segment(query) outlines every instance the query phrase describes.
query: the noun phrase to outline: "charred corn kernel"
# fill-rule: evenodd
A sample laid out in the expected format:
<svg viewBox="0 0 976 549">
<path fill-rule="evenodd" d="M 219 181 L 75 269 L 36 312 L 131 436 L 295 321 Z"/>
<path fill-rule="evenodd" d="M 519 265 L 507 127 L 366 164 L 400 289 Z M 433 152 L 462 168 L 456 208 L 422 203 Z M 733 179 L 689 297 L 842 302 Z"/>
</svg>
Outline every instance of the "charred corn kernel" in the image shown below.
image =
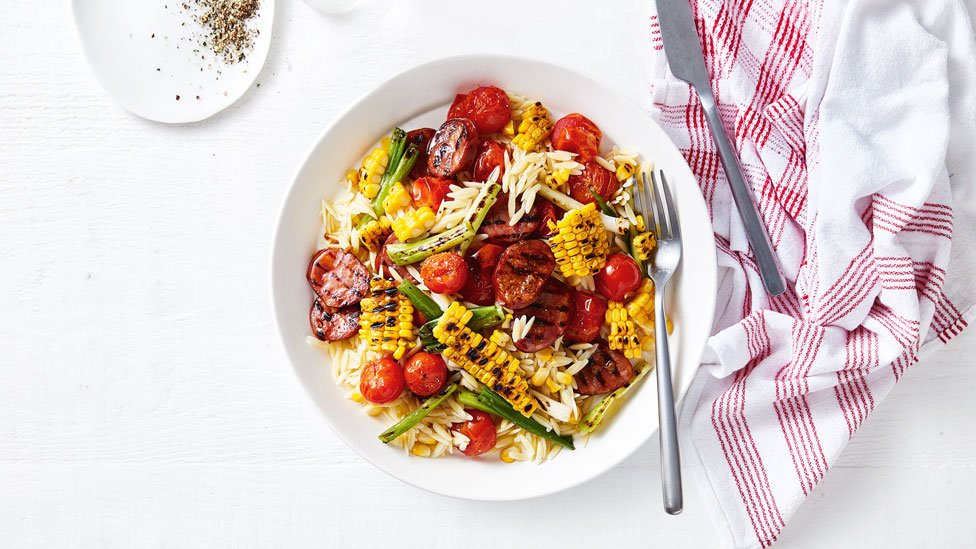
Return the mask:
<svg viewBox="0 0 976 549">
<path fill-rule="evenodd" d="M 351 400 L 358 403 L 364 403 L 365 401 L 364 397 L 362 395 L 359 391 L 358 389 L 354 389 L 350 395 Z"/>
<path fill-rule="evenodd" d="M 388 214 L 392 214 L 409 206 L 411 202 L 411 197 L 402 183 L 396 182 L 390 189 L 389 193 L 383 202 L 384 211 Z"/>
<path fill-rule="evenodd" d="M 500 457 L 503 462 L 508 463 L 513 463 L 516 459 L 519 453 L 517 447 L 513 446 L 505 446 L 500 452 Z"/>
<path fill-rule="evenodd" d="M 431 447 L 424 444 L 419 443 L 415 443 L 411 451 L 413 455 L 420 457 L 430 457 L 431 453 Z"/>
<path fill-rule="evenodd" d="M 531 383 L 535 386 L 540 386 L 544 384 L 548 378 L 549 372 L 548 368 L 542 367 L 535 372 L 531 378 Z"/>
<path fill-rule="evenodd" d="M 433 226 L 435 222 L 435 215 L 429 206 L 425 206 L 419 209 L 411 211 L 399 217 L 392 222 L 392 228 L 398 239 L 404 242 L 421 236 L 428 232 Z"/>
<path fill-rule="evenodd" d="M 633 242 L 633 246 L 634 252 L 641 261 L 645 261 L 649 259 L 653 250 L 656 246 L 656 239 L 653 233 L 649 232 L 643 232 L 634 237 Z"/>
<path fill-rule="evenodd" d="M 561 389 L 561 387 L 551 379 L 547 379 L 545 383 L 546 388 L 552 393 L 558 393 Z"/>
<path fill-rule="evenodd" d="M 593 275 L 600 271 L 605 264 L 609 248 L 609 240 L 595 203 L 591 203 L 567 212 L 558 223 L 549 222 L 549 227 L 557 233 L 549 239 L 549 243 L 561 272 L 564 277 Z"/>
<path fill-rule="evenodd" d="M 434 337 L 447 347 L 443 352 L 444 356 L 463 368 L 478 380 L 507 400 L 519 412 L 528 418 L 538 406 L 538 402 L 528 392 L 528 384 L 519 372 L 519 360 L 502 349 L 490 339 L 486 339 L 466 326 L 472 316 L 472 312 L 456 301 L 451 304 L 441 317 L 433 330 Z"/>
<path fill-rule="evenodd" d="M 522 149 L 528 151 L 533 150 L 549 136 L 553 128 L 553 123 L 546 108 L 540 102 L 536 102 L 525 110 L 521 120 L 517 129 L 517 135 L 512 139 L 512 143 Z"/>
<path fill-rule="evenodd" d="M 415 339 L 413 320 L 413 306 L 409 299 L 402 295 L 392 281 L 381 278 L 375 278 L 371 281 L 369 295 L 360 302 L 361 313 L 360 318 L 360 338 L 366 342 L 368 351 L 380 353 L 389 353 L 398 361 L 412 345 Z"/>
<path fill-rule="evenodd" d="M 434 445 L 437 441 L 432 437 L 428 434 L 422 432 L 417 435 L 417 441 L 424 444 L 430 445 Z"/>
<path fill-rule="evenodd" d="M 380 142 L 380 146 L 384 151 L 389 152 L 391 142 L 391 138 L 389 136 L 382 138 Z"/>
<path fill-rule="evenodd" d="M 651 329 L 654 324 L 654 289 L 653 282 L 649 279 L 644 279 L 636 294 L 625 307 L 630 318 L 646 329 Z"/>
<path fill-rule="evenodd" d="M 377 147 L 372 150 L 370 154 L 363 159 L 359 173 L 358 183 L 360 192 L 370 199 L 374 198 L 378 192 L 380 187 L 380 181 L 386 170 L 389 160 L 389 156 L 387 152 L 381 148 Z"/>
<path fill-rule="evenodd" d="M 616 170 L 616 176 L 619 181 L 624 181 L 633 176 L 636 169 L 636 165 L 628 159 L 624 159 L 619 161 L 620 162 Z"/>
<path fill-rule="evenodd" d="M 646 229 L 644 220 L 642 216 L 643 215 L 637 215 L 636 218 L 636 227 L 639 232 L 644 232 Z"/>
<path fill-rule="evenodd" d="M 354 188 L 358 186 L 359 180 L 359 174 L 358 170 L 350 170 L 346 173 L 345 178 L 348 184 L 352 185 Z"/>
<path fill-rule="evenodd" d="M 360 237 L 364 245 L 370 252 L 378 252 L 392 232 L 392 226 L 388 216 L 382 216 L 378 219 L 373 219 L 365 224 L 360 232 Z"/>
<path fill-rule="evenodd" d="M 374 417 L 378 415 L 382 412 L 382 408 L 372 404 L 367 404 L 364 408 L 365 413 L 370 416 L 374 416 Z"/>
<path fill-rule="evenodd" d="M 561 168 L 546 176 L 545 181 L 546 185 L 555 190 L 556 190 L 568 181 L 570 174 L 569 169 L 565 168 Z"/>
<path fill-rule="evenodd" d="M 562 384 L 560 385 L 568 386 L 572 383 L 572 379 L 573 379 L 571 375 L 565 372 L 557 372 L 555 375 L 556 382 Z"/>
<path fill-rule="evenodd" d="M 639 358 L 641 353 L 641 343 L 634 322 L 628 318 L 628 313 L 621 302 L 615 301 L 609 301 L 605 319 L 610 328 L 610 334 L 608 338 L 609 348 L 616 350 L 621 350 L 627 358 Z"/>
</svg>

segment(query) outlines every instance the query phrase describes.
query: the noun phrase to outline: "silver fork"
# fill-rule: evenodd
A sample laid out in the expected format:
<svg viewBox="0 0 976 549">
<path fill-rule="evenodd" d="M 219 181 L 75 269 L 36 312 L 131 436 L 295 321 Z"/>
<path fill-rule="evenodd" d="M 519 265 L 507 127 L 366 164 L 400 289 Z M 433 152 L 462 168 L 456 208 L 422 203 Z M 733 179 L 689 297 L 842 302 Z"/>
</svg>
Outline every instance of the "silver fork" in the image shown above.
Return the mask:
<svg viewBox="0 0 976 549">
<path fill-rule="evenodd" d="M 639 192 L 635 173 L 633 186 L 640 213 L 644 220 L 646 229 L 653 232 L 657 239 L 657 245 L 647 267 L 648 274 L 654 283 L 655 297 L 655 342 L 659 413 L 662 486 L 665 510 L 674 516 L 682 511 L 683 503 L 680 464 L 673 394 L 666 318 L 664 306 L 664 287 L 679 264 L 681 257 L 681 237 L 677 214 L 665 175 L 662 170 L 660 191 L 652 170 L 650 184 L 646 173 L 641 173 L 643 192 Z M 652 204 L 650 189 L 651 184 L 654 188 Z"/>
</svg>

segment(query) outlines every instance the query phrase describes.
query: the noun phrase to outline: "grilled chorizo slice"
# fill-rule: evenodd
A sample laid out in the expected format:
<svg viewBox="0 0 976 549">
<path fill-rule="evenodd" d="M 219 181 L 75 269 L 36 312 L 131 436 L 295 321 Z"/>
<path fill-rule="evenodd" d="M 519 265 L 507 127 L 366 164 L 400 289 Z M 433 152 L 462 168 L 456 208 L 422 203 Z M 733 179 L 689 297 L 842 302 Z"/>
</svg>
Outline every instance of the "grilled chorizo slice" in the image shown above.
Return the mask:
<svg viewBox="0 0 976 549">
<path fill-rule="evenodd" d="M 556 266 L 555 257 L 547 244 L 541 240 L 527 240 L 508 247 L 500 256 L 494 274 L 494 284 L 496 300 L 511 309 L 522 309 L 534 302 L 541 292 L 544 284 Z"/>
<path fill-rule="evenodd" d="M 313 334 L 320 340 L 332 342 L 348 339 L 357 333 L 359 329 L 360 308 L 357 304 L 337 309 L 326 306 L 321 298 L 316 298 L 310 312 L 310 322 Z"/>
<path fill-rule="evenodd" d="M 448 178 L 471 167 L 474 161 L 479 143 L 477 128 L 473 122 L 466 118 L 450 118 L 437 131 L 430 140 L 428 147 L 427 168 L 428 173 L 436 177 Z"/>
<path fill-rule="evenodd" d="M 335 248 L 328 248 L 319 251 L 313 256 L 308 267 L 307 278 L 312 288 L 323 301 L 323 305 L 334 308 L 340 308 L 358 303 L 368 292 L 370 276 L 369 271 L 356 256 L 347 251 Z"/>
<path fill-rule="evenodd" d="M 517 221 L 514 225 L 510 224 L 511 217 L 508 211 L 508 193 L 500 193 L 492 207 L 486 215 L 480 228 L 480 232 L 486 234 L 490 242 L 501 245 L 509 245 L 526 239 L 540 226 L 542 219 L 541 200 L 537 199 L 530 210 Z"/>
<path fill-rule="evenodd" d="M 516 348 L 524 352 L 536 352 L 552 344 L 557 338 L 565 333 L 569 322 L 573 314 L 572 290 L 563 283 L 551 277 L 546 282 L 536 300 L 527 307 L 513 311 L 515 316 L 526 316 L 535 318 L 527 334 L 521 339 L 514 342 Z"/>
<path fill-rule="evenodd" d="M 600 342 L 596 350 L 591 356 L 586 366 L 575 375 L 578 387 L 578 393 L 582 395 L 592 395 L 608 393 L 617 389 L 629 382 L 633 375 L 633 369 L 629 360 L 619 351 L 611 350 L 606 343 Z"/>
</svg>

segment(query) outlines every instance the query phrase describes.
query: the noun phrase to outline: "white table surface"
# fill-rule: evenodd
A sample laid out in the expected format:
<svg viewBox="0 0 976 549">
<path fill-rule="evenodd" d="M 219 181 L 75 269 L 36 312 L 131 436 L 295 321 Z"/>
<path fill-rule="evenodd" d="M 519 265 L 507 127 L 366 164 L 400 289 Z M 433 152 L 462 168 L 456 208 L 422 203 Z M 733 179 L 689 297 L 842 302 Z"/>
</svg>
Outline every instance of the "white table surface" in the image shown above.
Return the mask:
<svg viewBox="0 0 976 549">
<path fill-rule="evenodd" d="M 351 101 L 401 69 L 439 56 L 484 51 L 533 55 L 588 71 L 644 102 L 648 83 L 642 71 L 650 54 L 646 4 L 605 0 L 597 12 L 584 0 L 544 3 L 562 8 L 538 29 L 516 15 L 525 2 L 425 2 L 375 2 L 346 15 L 322 17 L 297 0 L 280 0 L 275 40 L 259 86 L 233 107 L 202 124 L 174 127 L 139 120 L 114 105 L 95 80 L 82 58 L 67 1 L 6 2 L 0 25 L 0 365 L 0 547 L 233 547 L 473 546 L 600 546 L 708 547 L 718 542 L 695 486 L 688 485 L 685 513 L 671 518 L 661 510 L 656 441 L 605 475 L 576 489 L 538 500 L 499 504 L 451 500 L 404 485 L 361 460 L 328 430 L 290 370 L 272 327 L 268 287 L 268 247 L 278 205 L 297 163 L 324 125 Z M 844 454 L 782 533 L 782 547 L 961 547 L 976 544 L 975 373 L 976 336 L 970 330 L 939 354 L 913 367 L 860 430 Z M 607 59 L 623 57 L 633 69 L 619 73 Z"/>
</svg>

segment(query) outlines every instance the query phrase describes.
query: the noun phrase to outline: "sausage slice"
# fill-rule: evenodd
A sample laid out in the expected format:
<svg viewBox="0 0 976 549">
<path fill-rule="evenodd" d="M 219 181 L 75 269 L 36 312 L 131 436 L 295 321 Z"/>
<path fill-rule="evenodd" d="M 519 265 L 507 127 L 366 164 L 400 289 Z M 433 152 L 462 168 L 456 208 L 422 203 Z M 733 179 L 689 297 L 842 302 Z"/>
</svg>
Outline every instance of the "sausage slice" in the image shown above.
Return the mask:
<svg viewBox="0 0 976 549">
<path fill-rule="evenodd" d="M 494 284 L 496 300 L 511 309 L 522 309 L 534 302 L 541 292 L 544 284 L 556 266 L 555 258 L 548 245 L 543 240 L 527 240 L 508 247 L 499 258 L 499 262 L 494 273 Z"/>
<path fill-rule="evenodd" d="M 474 123 L 466 118 L 450 118 L 437 131 L 430 140 L 428 148 L 427 167 L 428 173 L 433 176 L 447 178 L 471 167 L 474 162 L 479 142 L 477 129 Z"/>
<path fill-rule="evenodd" d="M 340 308 L 358 303 L 368 292 L 370 276 L 369 271 L 356 256 L 347 251 L 334 248 L 329 248 L 318 251 L 311 259 L 307 273 L 307 278 L 311 286 L 323 301 L 323 305 L 334 308 Z"/>
<path fill-rule="evenodd" d="M 575 375 L 578 387 L 578 393 L 582 395 L 593 395 L 611 392 L 627 384 L 633 376 L 633 371 L 630 361 L 619 351 L 611 350 L 606 343 L 600 342 L 597 349 L 591 356 L 587 365 Z"/>
<path fill-rule="evenodd" d="M 357 333 L 359 328 L 360 307 L 356 304 L 338 309 L 326 306 L 321 298 L 316 298 L 310 312 L 310 322 L 313 334 L 320 340 L 333 342 L 348 339 Z"/>
<path fill-rule="evenodd" d="M 394 270 L 399 274 L 402 279 L 408 280 L 415 284 L 419 283 L 410 273 L 406 267 L 397 265 L 388 254 L 387 247 L 388 245 L 401 242 L 392 232 L 376 256 L 374 270 L 384 278 L 391 280 L 395 280 L 390 271 Z"/>
<path fill-rule="evenodd" d="M 523 339 L 513 342 L 516 348 L 524 352 L 535 352 L 552 344 L 559 336 L 564 334 L 573 313 L 572 290 L 564 284 L 550 277 L 543 286 L 541 292 L 533 303 L 525 308 L 513 311 L 515 316 L 536 317 L 530 329 Z"/>
<path fill-rule="evenodd" d="M 508 193 L 500 193 L 492 207 L 486 215 L 479 231 L 488 236 L 489 242 L 501 245 L 508 245 L 524 240 L 532 234 L 541 224 L 543 217 L 542 207 L 539 198 L 535 201 L 532 208 L 513 225 L 509 223 L 511 219 L 508 210 Z"/>
</svg>

